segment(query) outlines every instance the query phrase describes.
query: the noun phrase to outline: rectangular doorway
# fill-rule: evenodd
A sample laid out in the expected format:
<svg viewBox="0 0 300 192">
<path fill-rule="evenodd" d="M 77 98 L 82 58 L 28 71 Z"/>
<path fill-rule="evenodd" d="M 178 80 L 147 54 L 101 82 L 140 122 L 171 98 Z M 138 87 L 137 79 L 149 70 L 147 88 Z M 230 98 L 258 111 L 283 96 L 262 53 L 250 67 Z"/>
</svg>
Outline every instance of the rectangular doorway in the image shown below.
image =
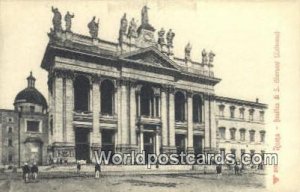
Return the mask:
<svg viewBox="0 0 300 192">
<path fill-rule="evenodd" d="M 179 153 L 183 152 L 183 154 L 186 150 L 185 138 L 186 136 L 182 134 L 176 134 L 175 137 L 175 142 L 176 146 L 177 154 L 181 154 Z"/>
<path fill-rule="evenodd" d="M 76 160 L 85 160 L 88 164 L 90 161 L 90 151 L 89 134 L 89 129 L 83 128 L 76 128 L 75 135 L 75 146 L 76 152 L 75 150 L 76 156 Z"/>
<path fill-rule="evenodd" d="M 193 139 L 193 143 L 195 154 L 199 154 L 202 153 L 202 137 L 197 135 L 198 136 L 194 136 Z"/>
</svg>

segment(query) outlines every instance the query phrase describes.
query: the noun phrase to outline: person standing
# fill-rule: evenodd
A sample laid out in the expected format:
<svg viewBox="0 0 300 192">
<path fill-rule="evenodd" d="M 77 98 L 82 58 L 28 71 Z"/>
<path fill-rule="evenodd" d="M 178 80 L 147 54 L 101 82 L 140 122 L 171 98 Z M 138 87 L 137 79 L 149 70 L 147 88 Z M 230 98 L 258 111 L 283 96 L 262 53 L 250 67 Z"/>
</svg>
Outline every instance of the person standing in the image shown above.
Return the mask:
<svg viewBox="0 0 300 192">
<path fill-rule="evenodd" d="M 218 164 L 216 167 L 217 175 L 218 177 L 222 175 L 222 166 Z"/>
<path fill-rule="evenodd" d="M 96 162 L 95 169 L 95 178 L 99 178 L 101 170 L 101 168 L 99 162 Z"/>
<path fill-rule="evenodd" d="M 34 162 L 31 168 L 31 171 L 34 182 L 37 178 L 38 176 L 38 165 L 37 167 L 36 162 Z"/>
<path fill-rule="evenodd" d="M 79 160 L 77 163 L 77 173 L 79 174 L 81 169 L 81 165 Z"/>
<path fill-rule="evenodd" d="M 30 167 L 29 167 L 27 162 L 25 162 L 22 171 L 23 169 L 23 178 L 25 183 L 27 183 L 29 179 Z"/>
</svg>

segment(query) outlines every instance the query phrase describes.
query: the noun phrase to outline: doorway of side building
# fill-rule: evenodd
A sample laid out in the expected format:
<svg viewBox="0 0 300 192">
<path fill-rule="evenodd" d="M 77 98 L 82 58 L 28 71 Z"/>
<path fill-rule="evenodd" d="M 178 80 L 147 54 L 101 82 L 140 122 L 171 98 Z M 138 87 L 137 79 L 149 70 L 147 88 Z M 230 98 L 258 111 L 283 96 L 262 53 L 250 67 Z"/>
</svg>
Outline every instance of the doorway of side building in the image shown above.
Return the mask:
<svg viewBox="0 0 300 192">
<path fill-rule="evenodd" d="M 88 164 L 90 161 L 90 152 L 89 135 L 89 130 L 85 128 L 76 128 L 75 135 L 76 158 L 76 160 L 85 160 Z"/>
</svg>

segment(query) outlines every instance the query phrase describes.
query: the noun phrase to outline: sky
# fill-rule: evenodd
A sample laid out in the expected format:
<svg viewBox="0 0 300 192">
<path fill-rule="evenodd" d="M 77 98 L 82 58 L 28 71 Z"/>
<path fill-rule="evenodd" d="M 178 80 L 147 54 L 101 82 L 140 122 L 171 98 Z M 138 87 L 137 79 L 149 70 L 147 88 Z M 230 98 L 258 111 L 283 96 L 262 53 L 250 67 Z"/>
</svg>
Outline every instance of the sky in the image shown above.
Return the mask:
<svg viewBox="0 0 300 192">
<path fill-rule="evenodd" d="M 0 94 L 0 108 L 13 108 L 13 104 L 16 94 L 27 86 L 26 78 L 31 70 L 36 78 L 36 86 L 47 99 L 47 72 L 40 67 L 41 62 L 49 39 L 47 34 L 52 26 L 52 17 L 51 6 L 57 7 L 64 16 L 67 11 L 75 14 L 72 30 L 77 33 L 88 35 L 87 23 L 95 16 L 100 19 L 99 38 L 111 41 L 117 42 L 120 19 L 126 11 L 129 22 L 133 16 L 140 23 L 140 14 L 142 7 L 146 4 L 149 8 L 149 21 L 156 29 L 155 34 L 157 38 L 157 31 L 163 26 L 167 31 L 170 27 L 175 33 L 174 44 L 175 56 L 183 58 L 185 46 L 189 41 L 192 45 L 192 59 L 200 62 L 202 49 L 211 50 L 216 54 L 214 65 L 215 76 L 223 80 L 215 88 L 215 93 L 219 95 L 255 101 L 255 98 L 259 98 L 261 102 L 267 103 L 271 97 L 273 72 L 270 68 L 273 67 L 273 61 L 274 31 L 285 30 L 285 18 L 289 16 L 289 11 L 282 11 L 281 7 L 285 3 L 270 4 L 270 9 L 266 9 L 266 3 L 249 3 L 245 1 L 213 1 L 213 3 L 206 1 L 89 1 L 52 1 L 0 1 L 0 8 Z"/>
</svg>

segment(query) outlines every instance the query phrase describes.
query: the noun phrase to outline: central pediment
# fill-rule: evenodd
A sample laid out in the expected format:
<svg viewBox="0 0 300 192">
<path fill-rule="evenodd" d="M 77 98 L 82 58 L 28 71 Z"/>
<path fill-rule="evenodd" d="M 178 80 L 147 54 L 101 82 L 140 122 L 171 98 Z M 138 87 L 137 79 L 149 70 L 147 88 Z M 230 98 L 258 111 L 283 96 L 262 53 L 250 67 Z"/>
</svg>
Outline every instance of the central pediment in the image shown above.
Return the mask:
<svg viewBox="0 0 300 192">
<path fill-rule="evenodd" d="M 159 51 L 157 48 L 152 46 L 153 47 L 142 48 L 138 50 L 130 52 L 128 52 L 120 56 L 121 59 L 131 60 L 143 64 L 155 66 L 160 67 L 175 69 L 179 69 L 179 66 L 172 60 L 167 56 Z"/>
</svg>

